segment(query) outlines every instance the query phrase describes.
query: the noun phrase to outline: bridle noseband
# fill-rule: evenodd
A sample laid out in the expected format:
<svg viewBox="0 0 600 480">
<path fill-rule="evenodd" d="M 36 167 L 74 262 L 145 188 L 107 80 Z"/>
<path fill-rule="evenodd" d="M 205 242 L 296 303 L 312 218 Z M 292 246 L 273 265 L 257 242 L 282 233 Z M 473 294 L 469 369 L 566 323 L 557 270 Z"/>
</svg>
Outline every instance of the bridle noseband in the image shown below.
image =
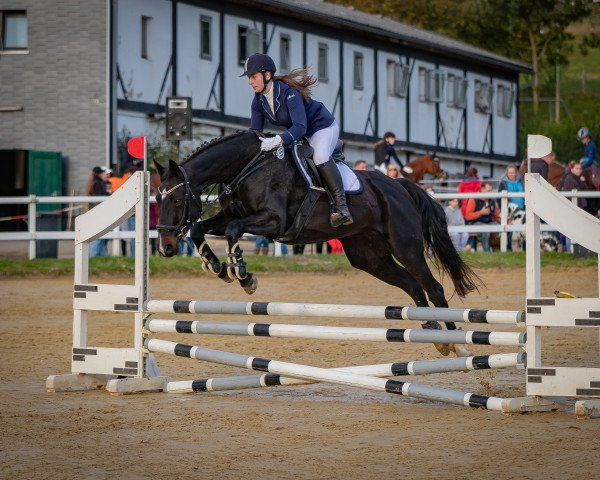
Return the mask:
<svg viewBox="0 0 600 480">
<path fill-rule="evenodd" d="M 174 191 L 181 187 L 185 187 L 184 208 L 180 222 L 176 225 L 157 224 L 155 228 L 159 231 L 163 230 L 177 232 L 177 238 L 180 239 L 185 235 L 190 228 L 193 222 L 191 218 L 191 201 L 192 199 L 201 212 L 201 204 L 191 189 L 188 177 L 186 171 L 181 166 L 177 166 L 183 175 L 184 181 L 167 190 L 161 191 L 160 187 L 158 188 L 158 192 L 163 200 Z"/>
</svg>

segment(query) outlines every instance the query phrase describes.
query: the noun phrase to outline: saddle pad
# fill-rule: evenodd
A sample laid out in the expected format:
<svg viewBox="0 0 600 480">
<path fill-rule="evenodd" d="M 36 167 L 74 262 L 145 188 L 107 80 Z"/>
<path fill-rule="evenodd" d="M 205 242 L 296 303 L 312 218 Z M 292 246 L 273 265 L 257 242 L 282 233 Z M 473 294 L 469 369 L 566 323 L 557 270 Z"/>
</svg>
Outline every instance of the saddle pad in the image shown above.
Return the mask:
<svg viewBox="0 0 600 480">
<path fill-rule="evenodd" d="M 358 178 L 353 170 L 349 166 L 342 162 L 335 162 L 342 178 L 345 192 L 349 194 L 358 194 L 362 192 L 362 186 Z M 297 167 L 309 188 L 315 187 L 315 184 L 311 176 L 307 170 L 309 167 L 304 163 L 309 161 L 312 163 L 312 160 L 301 158 L 298 151 L 298 145 L 294 145 L 292 149 L 293 157 Z M 312 168 L 314 170 L 314 164 L 312 164 Z"/>
</svg>

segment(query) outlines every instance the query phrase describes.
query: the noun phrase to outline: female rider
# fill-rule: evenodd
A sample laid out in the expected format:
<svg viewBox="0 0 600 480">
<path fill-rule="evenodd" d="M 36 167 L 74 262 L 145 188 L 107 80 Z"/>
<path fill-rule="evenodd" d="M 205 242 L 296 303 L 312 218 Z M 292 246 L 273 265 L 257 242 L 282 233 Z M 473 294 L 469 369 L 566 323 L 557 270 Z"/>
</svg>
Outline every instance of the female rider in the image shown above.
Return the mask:
<svg viewBox="0 0 600 480">
<path fill-rule="evenodd" d="M 330 159 L 339 137 L 339 128 L 333 116 L 322 103 L 310 98 L 311 88 L 316 82 L 315 78 L 309 74 L 306 68 L 294 70 L 285 76 L 274 76 L 276 69 L 274 61 L 268 55 L 255 53 L 246 60 L 242 76 L 246 76 L 255 93 L 251 108 L 251 130 L 263 131 L 265 119 L 269 120 L 271 124 L 288 128 L 282 134 L 269 138 L 261 138 L 261 151 L 269 151 L 282 145 L 286 146 L 306 136 L 314 151 L 313 158 L 318 170 L 328 189 L 334 202 L 330 219 L 331 225 L 335 227 L 352 224 L 353 220 L 346 203 L 346 198 L 340 173 L 334 161 Z"/>
</svg>

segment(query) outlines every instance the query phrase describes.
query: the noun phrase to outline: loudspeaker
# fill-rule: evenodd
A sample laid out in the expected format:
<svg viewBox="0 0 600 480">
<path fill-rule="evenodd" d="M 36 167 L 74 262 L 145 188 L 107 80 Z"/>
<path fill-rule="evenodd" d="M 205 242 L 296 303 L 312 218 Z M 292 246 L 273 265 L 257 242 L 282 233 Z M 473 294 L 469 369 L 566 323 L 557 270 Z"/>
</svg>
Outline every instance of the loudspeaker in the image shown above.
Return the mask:
<svg viewBox="0 0 600 480">
<path fill-rule="evenodd" d="M 192 140 L 192 120 L 191 97 L 168 97 L 166 104 L 166 139 L 170 141 L 177 140 Z"/>
</svg>

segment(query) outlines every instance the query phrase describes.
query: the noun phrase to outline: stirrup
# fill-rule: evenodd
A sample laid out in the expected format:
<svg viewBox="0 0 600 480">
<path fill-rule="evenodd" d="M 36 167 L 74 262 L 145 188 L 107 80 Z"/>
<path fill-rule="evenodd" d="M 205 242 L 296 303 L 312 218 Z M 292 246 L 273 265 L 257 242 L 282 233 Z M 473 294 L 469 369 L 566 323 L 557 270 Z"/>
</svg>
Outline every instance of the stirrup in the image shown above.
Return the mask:
<svg viewBox="0 0 600 480">
<path fill-rule="evenodd" d="M 332 227 L 336 228 L 342 225 L 350 225 L 353 223 L 353 219 L 350 213 L 345 214 L 335 207 L 334 211 L 330 215 L 330 223 Z"/>
</svg>

